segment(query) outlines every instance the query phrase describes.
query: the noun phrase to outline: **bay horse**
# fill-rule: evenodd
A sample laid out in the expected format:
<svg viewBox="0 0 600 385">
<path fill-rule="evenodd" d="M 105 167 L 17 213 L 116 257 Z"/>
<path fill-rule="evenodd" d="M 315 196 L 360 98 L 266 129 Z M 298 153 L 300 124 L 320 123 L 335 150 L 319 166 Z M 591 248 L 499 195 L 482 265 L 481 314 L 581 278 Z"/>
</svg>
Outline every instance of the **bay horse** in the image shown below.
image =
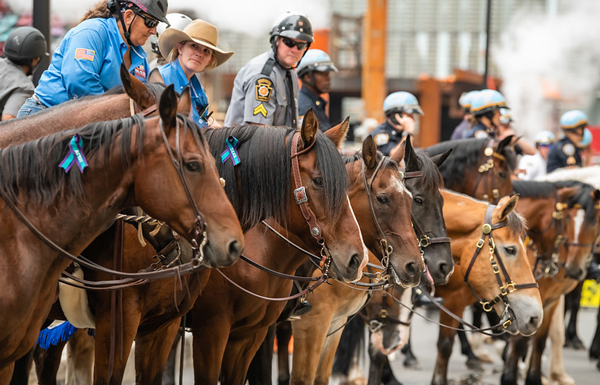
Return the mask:
<svg viewBox="0 0 600 385">
<path fill-rule="evenodd" d="M 392 160 L 398 162 L 404 159 L 406 166 L 406 184 L 413 197 L 409 213 L 405 213 L 403 217 L 398 214 L 392 214 L 390 221 L 382 206 L 375 211 L 376 215 L 372 215 L 364 203 L 360 204 L 350 193 L 351 202 L 357 216 L 366 244 L 370 244 L 367 239 L 377 240 L 374 218 L 380 221 L 379 226 L 386 232 L 395 233 L 394 227 L 398 227 L 402 218 L 410 217 L 412 222 L 418 221 L 417 227 L 423 232 L 420 237 L 427 236 L 431 247 L 423 247 L 424 258 L 429 270 L 434 272 L 438 281 L 446 281 L 453 268 L 453 262 L 448 242 L 437 242 L 446 236 L 442 213 L 443 200 L 440 190 L 444 185 L 437 167 L 446 159 L 450 152 L 431 158 L 424 154 L 417 154 L 412 148 L 411 141 L 407 138 L 404 151 L 392 153 Z M 354 290 L 351 286 L 333 282 L 330 286 L 320 288 L 311 299 L 313 309 L 292 322 L 292 329 L 294 337 L 294 350 L 291 383 L 327 383 L 331 374 L 334 355 L 344 326 L 350 316 L 357 313 L 367 301 L 369 296 L 369 291 Z M 346 159 L 346 166 L 351 179 L 356 180 L 353 185 L 364 195 L 365 186 L 357 176 L 361 172 L 359 155 Z M 376 263 L 383 258 L 377 241 L 370 245 L 370 263 Z M 280 378 L 290 378 L 286 368 L 280 368 Z M 380 200 L 381 194 L 374 185 L 371 195 Z M 363 146 L 362 157 L 365 163 L 371 160 L 363 155 L 368 153 Z M 279 332 L 277 336 L 280 348 L 287 345 L 279 342 L 282 336 Z M 370 282 L 365 275 L 361 281 Z M 394 201 L 390 199 L 390 204 L 394 206 Z M 286 354 L 281 349 L 278 354 Z M 423 240 L 422 245 L 427 246 Z"/>
<path fill-rule="evenodd" d="M 526 377 L 526 384 L 541 384 L 541 361 L 551 323 L 556 314 L 556 310 L 562 296 L 575 288 L 580 280 L 584 278 L 586 265 L 590 258 L 593 244 L 598 234 L 600 211 L 600 191 L 592 186 L 581 182 L 567 181 L 554 183 L 559 187 L 572 187 L 579 186 L 579 192 L 568 201 L 567 214 L 572 220 L 567 232 L 565 246 L 567 246 L 566 259 L 560 261 L 557 275 L 550 277 L 543 277 L 538 280 L 543 301 L 544 309 L 544 319 L 539 331 L 534 335 L 530 344 L 532 351 Z M 509 341 L 507 349 L 507 357 L 501 379 L 502 384 L 516 384 L 517 378 L 517 367 L 518 361 L 527 351 L 528 340 L 522 336 L 512 336 Z M 554 374 L 562 376 L 566 375 L 562 369 L 562 361 L 560 367 Z M 559 355 L 560 361 L 563 356 Z"/>
<path fill-rule="evenodd" d="M 213 294 L 199 297 L 191 313 L 194 337 L 194 364 L 195 382 L 205 384 L 240 384 L 244 382 L 249 365 L 264 339 L 268 329 L 277 319 L 284 307 L 292 287 L 292 281 L 266 272 L 254 266 L 236 264 L 229 268 L 220 269 L 221 274 L 212 273 L 207 287 Z M 328 130 L 323 134 L 333 140 L 320 142 L 321 135 L 315 121 L 311 132 L 303 142 L 310 143 L 317 139 L 317 153 L 325 151 L 329 154 L 327 158 L 322 157 L 318 164 L 321 172 L 303 176 L 304 183 L 310 190 L 307 194 L 312 208 L 317 212 L 318 221 L 339 234 L 334 241 L 350 248 L 345 254 L 346 266 L 352 250 L 358 255 L 358 246 L 364 243 L 347 195 L 348 175 L 334 145 L 340 145 L 348 127 L 347 120 L 341 127 Z M 247 234 L 246 257 L 279 273 L 292 274 L 307 260 L 307 255 L 264 225 L 253 227 Z M 419 254 L 416 238 L 388 237 L 398 243 L 395 252 L 407 254 L 402 265 L 389 261 L 401 281 L 414 285 L 418 283 L 425 266 Z M 305 224 L 293 202 L 289 202 L 288 221 L 285 226 L 275 218 L 266 222 L 272 227 L 302 249 L 318 255 L 320 247 L 308 234 L 304 234 Z M 353 257 L 348 269 L 338 262 L 329 269 L 335 279 L 348 282 L 359 278 L 366 261 Z M 320 186 L 328 181 L 339 184 L 338 196 L 323 194 Z M 396 183 L 390 185 L 384 194 L 404 189 L 403 185 Z M 249 175 L 239 174 L 241 185 L 248 185 L 244 178 L 256 179 Z M 388 206 L 386 200 L 376 205 Z M 325 203 L 332 200 L 337 201 L 336 205 Z M 303 127 L 310 123 L 305 117 Z M 285 301 L 273 301 L 274 296 Z M 282 133 L 288 137 L 289 148 L 289 131 Z M 272 140 L 283 141 L 281 136 Z M 342 228 L 332 228 L 334 223 Z M 387 167 L 381 171 L 388 173 Z"/>
<path fill-rule="evenodd" d="M 39 330 L 55 298 L 59 276 L 70 262 L 65 253 L 78 254 L 103 230 L 112 222 L 119 210 L 139 205 L 155 218 L 165 221 L 189 240 L 202 241 L 194 229 L 205 227 L 210 244 L 205 251 L 206 260 L 237 259 L 245 242 L 234 210 L 226 199 L 212 158 L 200 131 L 189 119 L 176 115 L 176 96 L 171 86 L 163 95 L 159 105 L 160 116 L 145 121 L 139 116 L 117 121 L 94 123 L 78 130 L 61 132 L 30 142 L 0 150 L 1 195 L 4 202 L 1 227 L 3 235 L 1 267 L 3 280 L 11 289 L 0 297 L 0 321 L 4 326 L 0 334 L 0 383 L 8 384 L 11 378 L 14 362 L 33 346 Z M 89 162 L 84 173 L 79 174 L 77 169 L 67 173 L 57 165 L 72 151 L 75 142 Z M 165 192 L 165 183 L 175 188 Z"/>
</svg>

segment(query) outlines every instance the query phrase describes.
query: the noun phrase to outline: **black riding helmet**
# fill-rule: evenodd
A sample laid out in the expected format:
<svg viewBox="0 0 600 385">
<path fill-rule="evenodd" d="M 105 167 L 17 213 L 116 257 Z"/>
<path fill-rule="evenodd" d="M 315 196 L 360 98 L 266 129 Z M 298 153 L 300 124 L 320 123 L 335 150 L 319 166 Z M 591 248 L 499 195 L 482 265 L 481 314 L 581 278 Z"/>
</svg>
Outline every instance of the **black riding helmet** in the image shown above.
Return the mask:
<svg viewBox="0 0 600 385">
<path fill-rule="evenodd" d="M 312 27 L 311 23 L 305 15 L 287 13 L 274 25 L 270 33 L 271 37 L 270 40 L 272 45 L 274 45 L 277 36 L 286 37 L 305 41 L 308 43 L 314 42 Z"/>
<path fill-rule="evenodd" d="M 33 72 L 32 63 L 32 59 L 45 56 L 48 56 L 46 40 L 44 36 L 38 29 L 27 26 L 14 29 L 9 35 L 5 43 L 4 50 L 5 56 L 13 62 L 19 65 L 25 65 L 30 67 Z"/>
<path fill-rule="evenodd" d="M 117 1 L 113 0 L 109 0 L 107 6 L 111 13 L 116 14 L 119 9 L 125 10 L 134 8 L 134 11 L 140 10 L 145 13 L 162 22 L 169 24 L 169 22 L 166 17 L 168 6 L 168 0 L 123 0 Z"/>
</svg>

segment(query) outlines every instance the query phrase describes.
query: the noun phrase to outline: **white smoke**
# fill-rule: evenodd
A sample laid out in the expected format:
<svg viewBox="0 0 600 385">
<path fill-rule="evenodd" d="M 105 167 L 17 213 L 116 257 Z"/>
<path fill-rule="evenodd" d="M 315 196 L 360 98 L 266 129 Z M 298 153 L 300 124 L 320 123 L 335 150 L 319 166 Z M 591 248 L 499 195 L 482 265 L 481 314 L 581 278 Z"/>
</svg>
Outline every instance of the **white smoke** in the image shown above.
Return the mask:
<svg viewBox="0 0 600 385">
<path fill-rule="evenodd" d="M 580 109 L 586 112 L 600 79 L 600 24 L 596 21 L 600 13 L 600 2 L 592 0 L 568 1 L 555 15 L 539 9 L 523 9 L 514 15 L 503 35 L 499 47 L 492 47 L 491 53 L 503 79 L 502 91 L 507 100 L 519 134 L 524 134 L 531 139 L 537 132 L 547 129 L 557 132 L 559 115 L 569 109 Z"/>
<path fill-rule="evenodd" d="M 196 17 L 202 18 L 216 25 L 219 29 L 243 33 L 254 36 L 266 36 L 277 18 L 285 12 L 290 11 L 306 15 L 311 21 L 313 29 L 325 28 L 330 26 L 330 13 L 328 2 L 321 0 L 259 0 L 222 0 L 213 2 L 182 0 L 169 0 L 169 11 L 194 11 Z M 86 10 L 96 4 L 98 0 L 51 0 L 51 11 L 53 15 L 58 15 L 63 21 L 72 24 L 80 20 Z M 8 0 L 8 4 L 17 12 L 31 11 L 33 1 Z"/>
</svg>

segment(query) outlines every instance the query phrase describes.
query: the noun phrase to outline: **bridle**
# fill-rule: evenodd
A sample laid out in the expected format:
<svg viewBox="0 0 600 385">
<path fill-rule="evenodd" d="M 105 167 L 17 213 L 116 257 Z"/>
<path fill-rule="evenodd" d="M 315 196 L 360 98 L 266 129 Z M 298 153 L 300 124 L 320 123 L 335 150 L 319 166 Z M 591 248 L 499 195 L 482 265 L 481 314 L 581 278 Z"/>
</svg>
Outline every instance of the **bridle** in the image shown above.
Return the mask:
<svg viewBox="0 0 600 385">
<path fill-rule="evenodd" d="M 537 282 L 518 284 L 512 281 L 508 272 L 506 269 L 501 257 L 497 251 L 492 232 L 497 229 L 507 226 L 506 220 L 491 225 L 492 218 L 492 214 L 496 206 L 489 204 L 486 210 L 484 224 L 482 227 L 482 235 L 478 242 L 473 256 L 464 276 L 464 282 L 481 305 L 484 311 L 488 312 L 492 311 L 494 305 L 502 301 L 505 306 L 503 316 L 508 315 L 508 319 L 501 324 L 504 329 L 508 328 L 512 323 L 512 312 L 509 311 L 510 307 L 507 298 L 508 295 L 519 289 L 540 288 Z M 468 278 L 476 260 L 486 242 L 486 238 L 488 240 L 489 252 L 489 260 L 501 292 L 494 298 L 488 301 L 480 297 L 469 283 Z M 504 284 L 500 275 L 500 271 L 504 277 Z"/>
<path fill-rule="evenodd" d="M 538 232 L 534 232 L 533 230 L 528 231 L 528 234 L 534 234 L 536 233 L 542 235 L 552 227 L 555 229 L 555 236 L 552 251 L 550 258 L 545 254 L 537 255 L 535 263 L 532 270 L 535 273 L 539 265 L 541 268 L 541 273 L 535 276 L 536 281 L 541 278 L 548 277 L 554 277 L 559 271 L 561 267 L 559 265 L 559 249 L 561 245 L 568 250 L 568 244 L 566 243 L 565 228 L 563 220 L 566 214 L 568 217 L 567 204 L 565 203 L 559 202 L 555 191 L 555 201 L 554 210 L 552 214 L 552 221 L 542 230 Z"/>
<path fill-rule="evenodd" d="M 408 317 L 407 321 L 403 321 L 400 319 L 392 316 L 391 317 L 387 308 L 386 296 L 388 295 L 387 291 L 383 291 L 381 309 L 375 317 L 369 318 L 361 312 L 358 312 L 368 326 L 371 333 L 375 333 L 384 328 L 387 324 L 400 325 L 410 327 L 413 314 L 414 314 L 414 304 L 411 309 L 407 309 L 410 311 Z M 395 297 L 390 294 L 393 299 Z"/>
<path fill-rule="evenodd" d="M 498 201 L 500 197 L 499 189 L 495 188 L 493 167 L 494 168 L 494 158 L 504 161 L 507 159 L 504 156 L 498 153 L 494 149 L 494 140 L 490 139 L 487 144 L 484 144 L 483 157 L 482 162 L 478 168 L 479 175 L 473 190 L 471 196 L 476 197 L 477 189 L 481 181 L 484 180 L 484 191 L 487 191 L 483 195 L 482 199 L 493 203 Z M 491 201 L 487 192 L 490 192 L 490 188 L 494 201 Z M 483 178 L 485 173 L 489 178 Z"/>
</svg>

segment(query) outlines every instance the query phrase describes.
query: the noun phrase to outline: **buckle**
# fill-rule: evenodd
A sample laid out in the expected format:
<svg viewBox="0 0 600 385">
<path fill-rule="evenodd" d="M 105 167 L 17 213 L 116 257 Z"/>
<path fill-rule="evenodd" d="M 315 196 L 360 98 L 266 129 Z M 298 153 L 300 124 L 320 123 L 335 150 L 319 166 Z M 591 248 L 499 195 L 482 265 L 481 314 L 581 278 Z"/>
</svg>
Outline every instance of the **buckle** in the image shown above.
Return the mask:
<svg viewBox="0 0 600 385">
<path fill-rule="evenodd" d="M 308 200 L 304 186 L 302 186 L 294 190 L 294 197 L 296 201 L 297 204 L 299 205 L 303 203 L 306 203 Z"/>
<path fill-rule="evenodd" d="M 512 322 L 511 319 L 509 319 L 505 321 L 502 325 L 503 328 L 506 329 L 510 326 L 511 326 Z"/>
<path fill-rule="evenodd" d="M 426 235 L 425 234 L 422 238 L 418 239 L 419 244 L 419 248 L 420 247 L 424 248 L 429 246 L 430 245 L 431 245 L 430 237 L 429 237 Z"/>
<path fill-rule="evenodd" d="M 492 309 L 492 304 L 489 302 L 480 301 L 481 306 L 482 304 L 482 309 L 486 312 L 490 312 L 493 308 Z"/>
</svg>

